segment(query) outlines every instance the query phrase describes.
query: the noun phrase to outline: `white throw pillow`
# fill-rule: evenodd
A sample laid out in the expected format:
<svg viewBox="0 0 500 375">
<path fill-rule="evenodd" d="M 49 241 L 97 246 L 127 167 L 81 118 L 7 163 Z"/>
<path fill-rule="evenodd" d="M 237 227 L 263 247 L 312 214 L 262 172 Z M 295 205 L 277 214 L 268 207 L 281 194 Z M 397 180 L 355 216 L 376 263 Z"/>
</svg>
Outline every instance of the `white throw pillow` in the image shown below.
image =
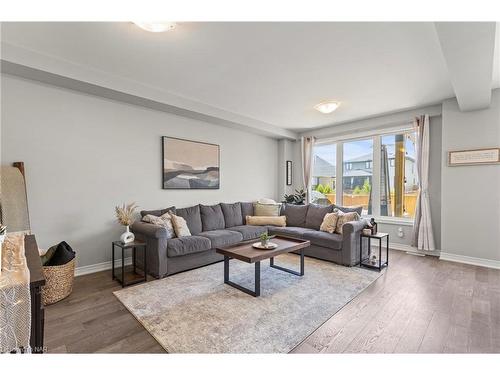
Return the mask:
<svg viewBox="0 0 500 375">
<path fill-rule="evenodd" d="M 262 198 L 258 200 L 258 203 L 263 204 L 276 204 L 276 201 L 272 199 L 266 198 Z"/>
<path fill-rule="evenodd" d="M 343 234 L 342 229 L 343 231 L 343 225 L 348 222 L 353 221 L 359 221 L 360 217 L 358 213 L 356 212 L 347 212 L 347 213 L 340 210 L 337 211 L 338 218 L 335 232 L 339 234 Z"/>
<path fill-rule="evenodd" d="M 160 226 L 166 228 L 167 234 L 167 239 L 175 237 L 175 234 L 172 222 L 171 214 L 170 213 L 166 213 L 159 217 L 154 215 L 149 214 L 144 216 L 142 219 L 143 222 L 145 222 Z"/>
<path fill-rule="evenodd" d="M 183 217 L 175 215 L 172 213 L 170 213 L 172 220 L 173 227 L 177 237 L 182 237 L 191 236 L 191 234 L 186 222 L 186 221 Z"/>
<path fill-rule="evenodd" d="M 339 217 L 338 212 L 334 212 L 332 213 L 327 213 L 324 217 L 323 221 L 320 227 L 320 231 L 322 231 L 330 233 L 334 233 L 336 229 L 338 218 Z"/>
</svg>

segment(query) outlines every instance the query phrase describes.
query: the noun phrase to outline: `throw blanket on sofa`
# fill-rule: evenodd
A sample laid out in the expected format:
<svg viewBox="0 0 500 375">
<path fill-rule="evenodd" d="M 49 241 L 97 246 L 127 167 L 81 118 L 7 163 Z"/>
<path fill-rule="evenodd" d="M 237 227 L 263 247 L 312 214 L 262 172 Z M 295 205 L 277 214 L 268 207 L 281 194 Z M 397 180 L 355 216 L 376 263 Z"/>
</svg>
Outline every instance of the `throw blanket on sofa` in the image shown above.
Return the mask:
<svg viewBox="0 0 500 375">
<path fill-rule="evenodd" d="M 31 302 L 29 285 L 30 279 L 30 275 L 25 255 L 24 246 L 24 233 L 12 233 L 7 235 L 2 245 L 2 268 L 0 272 L 0 353 L 6 353 L 23 348 L 29 351 L 29 345 L 31 325 Z"/>
</svg>

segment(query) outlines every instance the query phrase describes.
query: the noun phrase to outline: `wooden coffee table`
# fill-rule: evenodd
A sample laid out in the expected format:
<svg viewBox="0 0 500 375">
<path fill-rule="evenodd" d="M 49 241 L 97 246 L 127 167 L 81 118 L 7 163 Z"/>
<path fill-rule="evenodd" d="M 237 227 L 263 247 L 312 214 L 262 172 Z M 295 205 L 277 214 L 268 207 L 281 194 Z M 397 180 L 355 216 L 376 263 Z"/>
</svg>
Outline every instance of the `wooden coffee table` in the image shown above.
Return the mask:
<svg viewBox="0 0 500 375">
<path fill-rule="evenodd" d="M 216 252 L 224 255 L 224 283 L 229 285 L 255 297 L 260 296 L 260 261 L 270 259 L 270 267 L 299 276 L 304 276 L 304 254 L 303 249 L 310 246 L 310 241 L 280 236 L 276 236 L 270 241 L 279 245 L 277 248 L 270 250 L 262 250 L 253 248 L 252 244 L 259 241 L 257 240 L 246 241 L 232 246 L 217 248 Z M 254 290 L 248 289 L 229 280 L 229 260 L 232 258 L 245 262 L 255 264 L 255 283 Z M 300 271 L 296 271 L 286 268 L 278 266 L 274 264 L 274 257 L 297 250 L 300 250 Z"/>
</svg>

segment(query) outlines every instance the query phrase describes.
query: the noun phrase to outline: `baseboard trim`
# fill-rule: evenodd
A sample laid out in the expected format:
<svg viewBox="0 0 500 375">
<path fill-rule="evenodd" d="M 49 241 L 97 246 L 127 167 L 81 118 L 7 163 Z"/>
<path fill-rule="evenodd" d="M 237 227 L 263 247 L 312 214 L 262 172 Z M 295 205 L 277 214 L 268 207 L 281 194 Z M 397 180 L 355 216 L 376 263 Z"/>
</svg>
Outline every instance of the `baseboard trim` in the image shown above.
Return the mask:
<svg viewBox="0 0 500 375">
<path fill-rule="evenodd" d="M 398 243 L 390 242 L 389 244 L 389 248 L 393 250 L 397 250 L 399 251 L 410 252 L 419 255 L 427 255 L 440 257 L 440 252 L 439 250 L 429 251 L 423 251 L 409 245 Z M 372 243 L 372 246 L 378 248 L 378 243 Z M 382 243 L 382 248 L 385 249 L 385 243 Z"/>
<path fill-rule="evenodd" d="M 80 276 L 90 274 L 107 270 L 110 270 L 112 267 L 112 262 L 110 261 L 106 261 L 108 262 L 104 262 L 96 264 L 84 266 L 76 267 L 75 272 L 75 276 Z M 125 258 L 125 265 L 131 265 L 132 263 L 132 259 L 132 257 Z M 121 260 L 115 260 L 115 267 L 120 267 L 121 265 Z"/>
<path fill-rule="evenodd" d="M 487 259 L 483 258 L 472 257 L 443 252 L 441 252 L 440 259 L 441 260 L 449 261 L 467 264 L 484 267 L 496 269 L 500 269 L 500 261 Z"/>
</svg>

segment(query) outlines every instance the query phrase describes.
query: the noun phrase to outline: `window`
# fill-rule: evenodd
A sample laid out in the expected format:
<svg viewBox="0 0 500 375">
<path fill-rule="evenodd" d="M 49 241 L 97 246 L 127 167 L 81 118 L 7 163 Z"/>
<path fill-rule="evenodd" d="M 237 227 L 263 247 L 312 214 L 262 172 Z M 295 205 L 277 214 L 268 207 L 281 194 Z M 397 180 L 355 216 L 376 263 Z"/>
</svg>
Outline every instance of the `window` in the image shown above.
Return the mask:
<svg viewBox="0 0 500 375">
<path fill-rule="evenodd" d="M 311 201 L 314 203 L 324 204 L 335 203 L 336 177 L 336 144 L 329 144 L 321 145 L 315 145 L 313 152 L 313 169 L 311 185 L 312 189 Z"/>
<path fill-rule="evenodd" d="M 381 136 L 381 170 L 380 174 L 381 178 L 380 195 L 380 215 L 384 216 L 414 218 L 418 190 L 418 183 L 415 171 L 415 131 Z"/>
<path fill-rule="evenodd" d="M 342 205 L 347 206 L 363 206 L 363 214 L 371 214 L 371 199 L 372 171 L 365 167 L 373 162 L 373 140 L 369 139 L 346 142 L 343 143 L 343 163 L 345 166 L 343 176 L 343 186 Z"/>
<path fill-rule="evenodd" d="M 381 133 L 365 139 L 348 139 L 331 143 L 319 143 L 314 148 L 314 163 L 311 183 L 312 187 L 312 201 L 318 203 L 335 203 L 342 206 L 363 206 L 362 215 L 370 215 L 405 218 L 409 219 L 414 217 L 418 190 L 415 145 L 416 133 L 412 130 L 390 133 Z M 338 152 L 342 154 L 342 163 L 337 164 L 336 160 Z M 372 187 L 375 182 L 379 188 L 373 191 Z M 337 176 L 342 176 L 342 180 L 338 180 Z M 336 202 L 336 195 L 340 201 Z M 337 185 L 337 180 L 342 183 Z"/>
</svg>

